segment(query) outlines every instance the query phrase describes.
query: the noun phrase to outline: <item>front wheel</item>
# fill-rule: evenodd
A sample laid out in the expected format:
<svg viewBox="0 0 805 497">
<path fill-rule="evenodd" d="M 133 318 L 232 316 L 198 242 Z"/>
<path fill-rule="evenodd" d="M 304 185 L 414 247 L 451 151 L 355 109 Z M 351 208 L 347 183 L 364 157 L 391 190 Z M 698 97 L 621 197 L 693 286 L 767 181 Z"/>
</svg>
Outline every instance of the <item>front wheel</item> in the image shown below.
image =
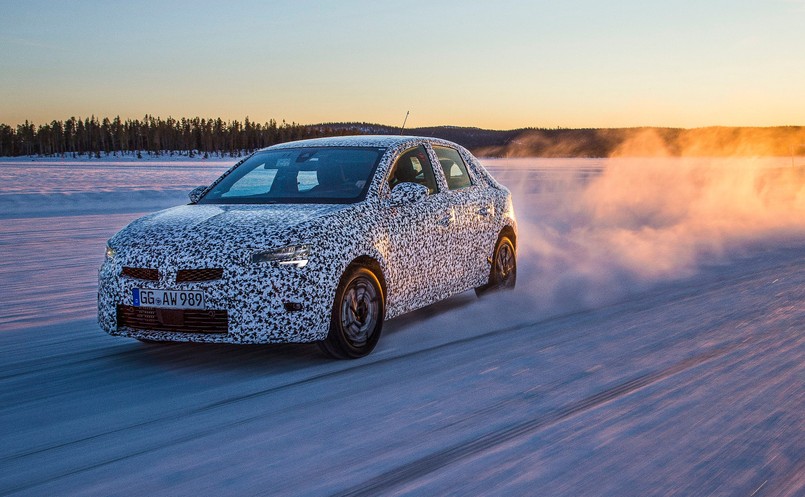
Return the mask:
<svg viewBox="0 0 805 497">
<path fill-rule="evenodd" d="M 342 278 L 336 292 L 332 310 L 330 328 L 327 338 L 318 344 L 327 355 L 337 359 L 354 359 L 368 355 L 376 346 L 381 333 L 384 315 L 384 299 L 380 284 L 374 273 L 365 267 L 356 267 L 347 271 Z"/>
<path fill-rule="evenodd" d="M 516 282 L 517 265 L 516 264 L 516 253 L 511 239 L 507 235 L 502 235 L 498 240 L 494 252 L 488 283 L 480 287 L 475 288 L 476 296 L 480 296 L 491 291 L 504 290 L 510 290 L 514 289 Z"/>
</svg>

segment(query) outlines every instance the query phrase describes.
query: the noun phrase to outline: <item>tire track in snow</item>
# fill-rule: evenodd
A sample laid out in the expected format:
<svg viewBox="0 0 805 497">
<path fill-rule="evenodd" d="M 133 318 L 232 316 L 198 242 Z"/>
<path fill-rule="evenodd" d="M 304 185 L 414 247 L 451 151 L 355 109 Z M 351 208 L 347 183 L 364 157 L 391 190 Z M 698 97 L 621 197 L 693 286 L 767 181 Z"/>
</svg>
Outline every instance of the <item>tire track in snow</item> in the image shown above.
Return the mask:
<svg viewBox="0 0 805 497">
<path fill-rule="evenodd" d="M 560 322 L 566 319 L 573 319 L 581 315 L 595 311 L 597 309 L 576 312 L 549 319 L 533 322 L 524 323 L 494 330 L 478 335 L 400 354 L 357 364 L 308 376 L 289 382 L 207 403 L 194 408 L 172 413 L 90 436 L 44 447 L 35 448 L 1 457 L 0 462 L 10 462 L 46 452 L 96 440 L 126 431 L 177 420 L 204 413 L 216 409 L 230 406 L 271 395 L 290 389 L 345 375 L 348 376 L 360 370 L 426 354 L 457 345 L 467 344 L 501 334 L 520 331 L 531 327 Z M 72 361 L 70 365 L 87 364 L 99 360 L 130 355 L 139 351 L 126 351 L 78 361 Z M 551 346 L 566 342 L 568 339 L 550 341 Z M 162 448 L 161 447 L 136 453 L 128 456 L 138 455 Z M 105 465 L 108 462 L 104 462 L 85 469 L 91 469 Z M 71 473 L 84 471 L 80 470 Z"/>
<path fill-rule="evenodd" d="M 420 478 L 458 461 L 480 454 L 497 446 L 527 435 L 632 393 L 716 358 L 723 356 L 749 341 L 707 352 L 682 361 L 662 370 L 640 376 L 598 393 L 554 410 L 542 416 L 509 426 L 431 454 L 384 473 L 361 484 L 344 490 L 333 495 L 339 497 L 356 497 L 382 495 L 397 487 Z"/>
<path fill-rule="evenodd" d="M 373 478 L 365 482 L 333 495 L 338 496 L 368 496 L 379 495 L 403 484 L 417 479 L 455 462 L 481 453 L 486 450 L 557 423 L 588 410 L 592 409 L 721 356 L 755 340 L 747 340 L 707 352 L 679 362 L 663 370 L 642 375 L 583 399 L 553 410 L 543 416 L 512 425 L 424 457 Z M 51 476 L 45 480 L 27 482 L 10 488 L 5 488 L 1 491 L 11 493 L 30 490 L 44 484 L 127 460 L 162 449 L 165 443 L 155 446 L 148 446 L 123 455 L 84 465 Z M 100 438 L 104 436 L 159 423 L 177 416 L 167 416 L 147 421 L 78 440 L 3 458 L 3 462 L 14 460 Z M 172 446 L 196 440 L 220 432 L 220 425 L 215 425 L 174 438 L 167 444 Z M 286 389 L 291 386 L 313 382 L 324 377 L 333 376 L 377 363 L 400 358 L 395 357 L 348 369 L 323 374 L 288 385 L 283 385 L 257 393 L 262 394 Z M 203 412 L 218 406 L 231 404 L 231 398 L 194 409 L 193 414 Z M 236 424 L 246 423 L 262 417 L 263 412 L 238 420 Z M 238 402 L 258 395 L 237 397 Z M 225 425 L 232 426 L 232 420 L 228 420 Z"/>
</svg>

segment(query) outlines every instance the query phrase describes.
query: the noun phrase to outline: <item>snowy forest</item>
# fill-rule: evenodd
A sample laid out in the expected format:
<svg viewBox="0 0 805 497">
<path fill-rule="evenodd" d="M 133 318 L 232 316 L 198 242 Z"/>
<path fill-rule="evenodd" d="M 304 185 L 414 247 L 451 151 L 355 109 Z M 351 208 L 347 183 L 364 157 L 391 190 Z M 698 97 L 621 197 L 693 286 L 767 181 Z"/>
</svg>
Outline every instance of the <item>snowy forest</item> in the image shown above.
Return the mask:
<svg viewBox="0 0 805 497">
<path fill-rule="evenodd" d="M 0 123 L 0 156 L 20 156 L 101 157 L 123 155 L 139 157 L 180 154 L 192 157 L 236 157 L 273 144 L 308 138 L 361 134 L 399 134 L 404 131 L 398 127 L 366 123 L 349 122 L 306 125 L 273 120 L 261 124 L 248 119 L 227 121 L 220 118 L 163 118 L 147 115 L 142 119 L 100 118 L 70 119 L 38 125 L 28 121 L 15 127 Z M 805 156 L 805 127 L 793 126 L 763 127 L 709 127 L 689 129 L 650 127 L 594 129 L 540 128 L 523 128 L 503 131 L 460 126 L 437 126 L 405 129 L 404 134 L 443 138 L 467 147 L 477 155 L 485 157 L 578 157 L 650 156 Z"/>
<path fill-rule="evenodd" d="M 167 119 L 146 115 L 142 120 L 134 119 L 123 120 L 119 117 L 98 119 L 94 116 L 82 120 L 72 117 L 63 121 L 55 120 L 47 124 L 37 125 L 27 121 L 14 127 L 0 123 L 0 156 L 42 155 L 47 156 L 74 156 L 87 155 L 96 157 L 128 153 L 158 155 L 179 151 L 187 152 L 190 156 L 235 155 L 287 141 L 302 139 L 356 133 L 347 129 L 332 129 L 325 125 L 308 126 L 271 120 L 263 124 L 250 121 L 248 117 L 244 121 L 196 118 Z"/>
</svg>

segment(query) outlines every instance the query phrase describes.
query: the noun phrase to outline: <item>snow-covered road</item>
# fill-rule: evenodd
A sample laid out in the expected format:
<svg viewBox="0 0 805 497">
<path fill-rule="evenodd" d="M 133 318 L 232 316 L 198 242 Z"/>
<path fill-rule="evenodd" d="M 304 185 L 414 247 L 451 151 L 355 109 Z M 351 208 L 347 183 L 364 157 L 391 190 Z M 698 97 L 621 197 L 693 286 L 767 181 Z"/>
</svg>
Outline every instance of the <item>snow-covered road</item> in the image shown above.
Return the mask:
<svg viewBox="0 0 805 497">
<path fill-rule="evenodd" d="M 522 165 L 500 164 L 496 174 L 526 187 L 517 190 L 522 227 L 521 275 L 517 292 L 478 300 L 470 292 L 387 323 L 378 349 L 366 359 L 346 362 L 327 361 L 313 346 L 150 346 L 102 334 L 92 315 L 93 280 L 105 237 L 125 222 L 125 214 L 15 217 L 0 220 L 1 327 L 0 353 L 0 494 L 159 495 L 686 495 L 805 496 L 805 248 L 797 222 L 768 224 L 751 232 L 778 238 L 746 236 L 747 228 L 729 215 L 733 232 L 720 223 L 717 236 L 677 213 L 673 224 L 666 209 L 637 226 L 620 211 L 603 218 L 568 208 L 590 197 L 572 194 L 601 172 L 584 163 L 570 179 L 536 190 Z M 628 226 L 627 240 L 641 249 L 629 255 L 613 253 Z M 665 243 L 668 226 L 677 242 L 671 252 Z M 657 263 L 648 271 L 646 256 Z"/>
</svg>

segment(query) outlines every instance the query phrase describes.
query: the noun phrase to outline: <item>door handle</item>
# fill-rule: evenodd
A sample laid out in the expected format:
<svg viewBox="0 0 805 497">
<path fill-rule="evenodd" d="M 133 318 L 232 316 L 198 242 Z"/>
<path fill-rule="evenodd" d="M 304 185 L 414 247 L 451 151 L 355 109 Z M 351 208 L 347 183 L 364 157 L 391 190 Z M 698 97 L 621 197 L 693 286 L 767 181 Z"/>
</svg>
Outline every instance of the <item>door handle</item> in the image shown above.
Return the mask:
<svg viewBox="0 0 805 497">
<path fill-rule="evenodd" d="M 439 220 L 438 223 L 439 225 L 444 226 L 449 226 L 452 220 L 452 216 L 448 215 Z"/>
<path fill-rule="evenodd" d="M 477 212 L 479 212 L 477 213 L 483 216 L 487 216 L 490 214 L 490 210 L 488 206 L 483 206 L 485 207 L 481 207 Z"/>
</svg>

